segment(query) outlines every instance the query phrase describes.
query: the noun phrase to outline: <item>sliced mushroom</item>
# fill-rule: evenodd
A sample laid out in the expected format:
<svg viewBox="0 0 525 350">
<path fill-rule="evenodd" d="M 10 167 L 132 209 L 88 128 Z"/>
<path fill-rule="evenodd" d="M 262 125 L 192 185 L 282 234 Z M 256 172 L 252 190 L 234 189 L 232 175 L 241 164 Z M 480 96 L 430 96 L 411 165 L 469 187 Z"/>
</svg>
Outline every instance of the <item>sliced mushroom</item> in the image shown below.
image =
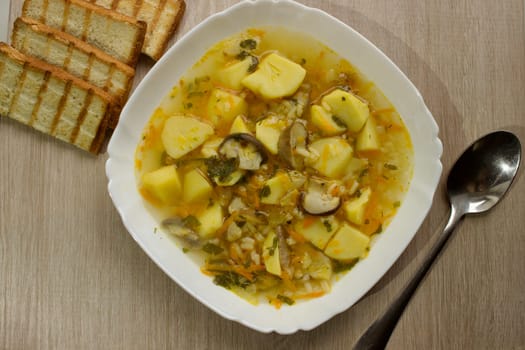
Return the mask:
<svg viewBox="0 0 525 350">
<path fill-rule="evenodd" d="M 186 242 L 192 246 L 198 246 L 201 242 L 198 234 L 190 227 L 192 224 L 185 220 L 178 217 L 174 217 L 163 220 L 161 224 L 164 229 L 170 234 L 183 239 Z"/>
<path fill-rule="evenodd" d="M 239 169 L 250 170 L 255 170 L 259 169 L 261 165 L 267 158 L 265 149 L 262 143 L 249 133 L 234 133 L 226 137 L 219 147 L 219 154 L 228 158 L 234 158 L 238 159 L 238 165 Z"/>
<path fill-rule="evenodd" d="M 304 211 L 312 215 L 327 215 L 335 213 L 339 208 L 342 202 L 340 196 L 335 196 L 330 193 L 333 186 L 330 185 L 330 182 L 315 178 L 311 178 L 308 185 L 306 192 L 302 193 L 301 204 Z"/>
<path fill-rule="evenodd" d="M 279 139 L 278 146 L 278 155 L 284 160 L 293 168 L 298 170 L 302 170 L 304 166 L 304 160 L 303 155 L 308 152 L 306 145 L 307 145 L 308 133 L 306 128 L 302 120 L 296 120 L 287 128 L 283 131 Z"/>
</svg>

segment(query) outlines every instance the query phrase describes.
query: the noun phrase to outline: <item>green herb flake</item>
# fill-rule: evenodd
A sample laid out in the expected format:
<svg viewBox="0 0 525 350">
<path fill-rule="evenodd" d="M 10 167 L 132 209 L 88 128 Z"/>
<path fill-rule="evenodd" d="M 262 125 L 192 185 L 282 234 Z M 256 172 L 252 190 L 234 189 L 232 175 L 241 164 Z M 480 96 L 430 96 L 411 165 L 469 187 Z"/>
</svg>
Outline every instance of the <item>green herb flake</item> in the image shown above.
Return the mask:
<svg viewBox="0 0 525 350">
<path fill-rule="evenodd" d="M 386 163 L 385 162 L 384 166 L 386 169 L 393 170 L 397 170 L 398 168 L 397 166 L 392 164 Z"/>
<path fill-rule="evenodd" d="M 186 103 L 185 106 L 186 109 L 189 109 L 193 107 L 193 105 L 190 101 L 189 103 Z"/>
<path fill-rule="evenodd" d="M 373 234 L 378 234 L 382 232 L 383 231 L 382 224 L 381 224 Z"/>
<path fill-rule="evenodd" d="M 300 64 L 303 65 L 305 65 L 307 61 L 306 60 L 305 58 L 301 58 Z"/>
<path fill-rule="evenodd" d="M 331 223 L 327 220 L 323 220 L 323 222 L 322 220 L 323 224 L 325 227 L 327 231 L 327 232 L 331 232 L 332 231 L 332 227 Z"/>
<path fill-rule="evenodd" d="M 189 249 L 185 247 L 183 247 L 182 250 L 184 254 L 188 253 L 189 251 Z"/>
<path fill-rule="evenodd" d="M 251 283 L 248 279 L 232 271 L 227 271 L 229 272 L 219 274 L 215 276 L 213 282 L 217 285 L 221 286 L 227 289 L 230 289 L 235 286 L 240 287 L 244 289 Z"/>
<path fill-rule="evenodd" d="M 182 219 L 182 222 L 184 226 L 191 229 L 195 229 L 201 225 L 200 221 L 194 216 L 193 215 L 189 215 Z"/>
<path fill-rule="evenodd" d="M 241 61 L 245 59 L 247 57 L 251 55 L 246 51 L 242 50 L 244 51 L 242 51 L 234 57 L 237 59 Z"/>
<path fill-rule="evenodd" d="M 292 305 L 296 302 L 294 300 L 286 296 L 279 294 L 278 294 L 276 298 L 281 301 L 287 304 L 288 305 Z"/>
<path fill-rule="evenodd" d="M 248 73 L 253 73 L 257 69 L 259 62 L 258 58 L 254 56 L 250 56 L 251 58 L 252 63 L 250 65 L 247 70 Z"/>
<path fill-rule="evenodd" d="M 260 198 L 264 198 L 269 196 L 271 194 L 271 190 L 269 186 L 267 185 L 266 185 L 262 187 L 259 193 Z"/>
<path fill-rule="evenodd" d="M 223 252 L 224 250 L 223 248 L 215 244 L 211 243 L 207 242 L 209 243 L 204 244 L 202 248 L 202 250 L 209 254 L 213 255 L 217 255 Z"/>
<path fill-rule="evenodd" d="M 220 159 L 216 157 L 206 158 L 205 162 L 207 169 L 208 176 L 211 178 L 217 178 L 221 181 L 225 181 L 236 169 L 236 158 L 224 159 Z"/>
<path fill-rule="evenodd" d="M 343 100 L 341 101 L 346 101 L 346 97 L 344 96 L 343 95 L 341 99 Z"/>
<path fill-rule="evenodd" d="M 244 221 L 237 221 L 235 222 L 239 228 L 242 228 L 246 223 L 246 221 L 242 220 Z"/>
<path fill-rule="evenodd" d="M 358 177 L 361 178 L 367 175 L 369 171 L 369 170 L 370 169 L 366 168 L 364 169 L 360 172 L 360 173 Z"/>
<path fill-rule="evenodd" d="M 355 193 L 355 195 L 357 198 L 361 197 L 362 193 L 360 189 L 357 189 Z"/>
<path fill-rule="evenodd" d="M 158 231 L 158 228 L 156 227 L 154 227 L 154 231 L 153 231 L 155 235 Z"/>
<path fill-rule="evenodd" d="M 257 47 L 257 42 L 253 39 L 246 39 L 240 42 L 240 47 L 244 49 L 253 50 Z"/>
<path fill-rule="evenodd" d="M 279 237 L 275 236 L 272 242 L 272 246 L 268 248 L 267 247 L 269 255 L 272 256 L 275 254 L 275 250 L 277 249 L 278 243 L 278 238 Z"/>
<path fill-rule="evenodd" d="M 360 259 L 355 259 L 353 260 L 348 262 L 344 262 L 336 260 L 333 260 L 333 271 L 334 273 L 338 273 L 342 272 L 347 271 L 353 268 L 358 261 Z"/>
<path fill-rule="evenodd" d="M 397 201 L 393 203 L 393 207 L 396 208 L 400 207 L 401 204 L 400 201 Z"/>
<path fill-rule="evenodd" d="M 332 115 L 332 119 L 336 125 L 337 125 L 342 128 L 345 128 L 346 130 L 347 126 L 346 123 L 339 117 L 335 115 Z"/>
</svg>

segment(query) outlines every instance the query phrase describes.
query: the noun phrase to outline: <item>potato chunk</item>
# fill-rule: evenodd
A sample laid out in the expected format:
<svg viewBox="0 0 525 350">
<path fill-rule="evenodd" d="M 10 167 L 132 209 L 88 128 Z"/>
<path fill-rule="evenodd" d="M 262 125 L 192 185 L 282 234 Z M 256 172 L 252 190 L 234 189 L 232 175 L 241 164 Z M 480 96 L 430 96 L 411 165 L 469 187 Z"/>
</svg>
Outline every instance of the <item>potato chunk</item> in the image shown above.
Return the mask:
<svg viewBox="0 0 525 350">
<path fill-rule="evenodd" d="M 225 86 L 232 89 L 237 90 L 241 90 L 243 86 L 241 82 L 249 73 L 250 66 L 253 64 L 252 57 L 248 57 L 243 60 L 232 64 L 220 70 L 217 75 L 217 80 Z"/>
<path fill-rule="evenodd" d="M 346 215 L 346 218 L 351 222 L 358 225 L 362 225 L 364 222 L 364 217 L 366 206 L 370 198 L 371 192 L 371 188 L 367 188 L 361 191 L 361 195 L 359 197 L 347 202 L 343 204 L 343 209 Z"/>
<path fill-rule="evenodd" d="M 279 254 L 278 238 L 275 232 L 270 232 L 267 236 L 263 244 L 263 259 L 265 264 L 266 270 L 270 273 L 275 275 L 280 276 L 282 271 L 279 256 L 280 252 Z"/>
<path fill-rule="evenodd" d="M 358 132 L 364 125 L 370 114 L 368 107 L 368 105 L 349 92 L 340 89 L 336 89 L 322 98 L 322 105 L 328 107 L 329 112 L 342 120 L 346 125 L 349 131 L 354 132 Z"/>
<path fill-rule="evenodd" d="M 325 176 L 332 178 L 338 178 L 343 175 L 345 169 L 352 158 L 353 149 L 348 143 L 347 141 L 340 137 L 331 137 L 327 138 L 323 138 L 313 142 L 310 146 L 310 150 L 315 151 L 319 156 L 315 161 L 311 162 L 311 166 Z"/>
<path fill-rule="evenodd" d="M 365 254 L 370 242 L 370 238 L 355 228 L 347 224 L 344 223 L 327 245 L 324 251 L 327 256 L 339 260 L 348 260 L 362 257 Z"/>
<path fill-rule="evenodd" d="M 379 150 L 380 144 L 376 129 L 376 124 L 372 117 L 369 117 L 363 128 L 359 133 L 356 140 L 356 151 L 370 151 Z"/>
<path fill-rule="evenodd" d="M 197 169 L 192 169 L 184 175 L 183 182 L 183 198 L 185 202 L 195 202 L 207 199 L 211 193 L 213 189 L 205 175 L 201 171 Z"/>
<path fill-rule="evenodd" d="M 180 196 L 182 187 L 176 167 L 173 165 L 168 165 L 151 172 L 144 174 L 142 178 L 142 186 L 144 190 L 156 199 L 167 205 L 174 204 Z"/>
<path fill-rule="evenodd" d="M 168 155 L 175 159 L 179 158 L 200 146 L 210 136 L 214 133 L 213 127 L 194 118 L 183 116 L 173 116 L 166 120 L 161 136 L 163 145 Z"/>
<path fill-rule="evenodd" d="M 343 134 L 347 129 L 345 123 L 336 116 L 329 112 L 321 106 L 317 105 L 312 105 L 310 112 L 311 118 L 311 123 L 319 129 L 324 136 L 331 136 Z"/>
<path fill-rule="evenodd" d="M 278 147 L 279 139 L 283 130 L 284 130 L 286 126 L 284 122 L 274 117 L 270 117 L 259 121 L 256 125 L 256 138 L 267 148 L 270 153 L 274 154 L 278 154 Z"/>
<path fill-rule="evenodd" d="M 242 115 L 238 115 L 233 121 L 233 122 L 230 128 L 230 134 L 237 133 L 250 133 L 250 131 L 244 118 Z"/>
<path fill-rule="evenodd" d="M 223 217 L 222 208 L 219 202 L 215 202 L 213 205 L 206 208 L 197 215 L 196 216 L 200 224 L 197 228 L 197 233 L 203 238 L 208 238 L 212 237 L 217 230 L 222 226 L 223 221 Z"/>
<path fill-rule="evenodd" d="M 262 188 L 260 193 L 261 203 L 266 204 L 279 204 L 281 199 L 286 194 L 290 191 L 294 189 L 293 183 L 287 173 L 282 172 L 267 180 Z"/>
<path fill-rule="evenodd" d="M 298 64 L 275 53 L 273 53 L 263 58 L 256 71 L 242 79 L 242 84 L 255 93 L 267 99 L 272 99 L 284 97 L 292 95 L 299 87 L 303 81 L 306 74 L 306 70 Z"/>
<path fill-rule="evenodd" d="M 306 216 L 303 220 L 297 221 L 294 227 L 295 231 L 297 232 L 319 249 L 324 249 L 329 240 L 335 233 L 339 227 L 339 223 L 333 216 L 325 217 Z"/>
<path fill-rule="evenodd" d="M 245 114 L 247 110 L 248 106 L 245 100 L 241 97 L 220 89 L 214 89 L 209 97 L 207 108 L 208 118 L 216 125 L 228 124 L 232 122 L 235 117 L 241 114 Z"/>
</svg>

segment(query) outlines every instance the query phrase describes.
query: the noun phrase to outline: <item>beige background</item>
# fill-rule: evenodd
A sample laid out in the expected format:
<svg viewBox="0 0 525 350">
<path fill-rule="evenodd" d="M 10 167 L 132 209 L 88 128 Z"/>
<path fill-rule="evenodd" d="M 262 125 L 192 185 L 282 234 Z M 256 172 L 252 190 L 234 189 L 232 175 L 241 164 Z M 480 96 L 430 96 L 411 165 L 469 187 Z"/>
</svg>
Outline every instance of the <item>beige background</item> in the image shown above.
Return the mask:
<svg viewBox="0 0 525 350">
<path fill-rule="evenodd" d="M 261 334 L 220 317 L 192 298 L 157 268 L 127 233 L 107 194 L 104 165 L 107 155 L 103 154 L 96 158 L 3 118 L 0 127 L 0 349 L 291 349 L 346 349 L 351 347 L 359 336 L 403 286 L 447 217 L 447 206 L 442 179 L 430 214 L 402 257 L 361 302 L 312 331 L 286 336 Z M 319 7 L 355 28 L 382 49 L 408 76 L 420 90 L 439 125 L 444 148 L 444 175 L 464 148 L 476 138 L 495 129 L 506 129 L 516 132 L 525 143 L 525 35 L 524 4 L 522 0 L 491 1 L 449 0 L 336 0 L 319 2 L 311 0 L 303 3 Z M 389 349 L 525 349 L 525 247 L 523 229 L 525 222 L 525 184 L 523 170 L 506 199 L 488 215 L 469 218 L 463 222 L 406 310 L 389 343 Z M 187 10 L 175 40 L 209 15 L 233 4 L 234 0 L 187 0 Z M 12 0 L 10 24 L 20 12 L 22 0 Z M 146 72 L 152 63 L 142 60 L 137 79 Z"/>
</svg>

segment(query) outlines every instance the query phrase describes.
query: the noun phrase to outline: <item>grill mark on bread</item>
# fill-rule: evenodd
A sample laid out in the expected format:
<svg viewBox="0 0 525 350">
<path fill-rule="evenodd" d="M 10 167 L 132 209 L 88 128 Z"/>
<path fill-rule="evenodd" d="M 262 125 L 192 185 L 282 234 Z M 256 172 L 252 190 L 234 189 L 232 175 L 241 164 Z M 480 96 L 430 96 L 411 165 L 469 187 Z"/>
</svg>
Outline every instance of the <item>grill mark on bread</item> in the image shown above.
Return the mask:
<svg viewBox="0 0 525 350">
<path fill-rule="evenodd" d="M 68 2 L 66 2 L 64 7 L 64 11 L 62 20 L 61 29 L 63 31 L 65 31 L 67 22 L 68 22 L 69 12 L 70 7 L 70 3 Z"/>
<path fill-rule="evenodd" d="M 89 76 L 90 76 L 92 67 L 93 67 L 93 63 L 95 59 L 95 57 L 93 53 L 91 51 L 88 56 L 88 61 L 83 77 L 83 79 L 87 81 Z M 105 88 L 103 87 L 102 87 L 103 89 Z"/>
<path fill-rule="evenodd" d="M 24 84 L 27 75 L 27 71 L 26 66 L 27 68 L 27 63 L 24 63 L 22 69 L 22 73 L 18 80 L 18 83 L 13 95 L 10 105 L 8 109 L 8 115 L 11 115 L 13 107 L 18 100 L 21 91 L 23 87 L 23 82 Z"/>
<path fill-rule="evenodd" d="M 116 68 L 116 64 L 111 62 L 105 83 L 103 88 L 105 91 L 109 91 L 111 88 L 112 83 Z M 127 98 L 127 95 L 123 97 L 124 99 Z M 129 91 L 129 90 L 130 89 L 126 90 Z"/>
<path fill-rule="evenodd" d="M 93 96 L 93 91 L 89 90 L 84 99 L 83 103 L 83 107 L 77 119 L 77 122 L 71 134 L 70 142 L 74 144 L 77 140 L 78 135 L 80 128 L 83 123 L 87 113 L 88 109 L 88 108 L 91 104 Z"/>
<path fill-rule="evenodd" d="M 72 83 L 71 81 L 70 81 L 66 83 L 63 94 L 61 98 L 57 109 L 57 113 L 56 113 L 50 128 L 50 135 L 55 136 L 56 136 L 56 127 L 58 124 L 62 116 L 64 110 L 68 95 L 69 95 Z"/>
<path fill-rule="evenodd" d="M 156 9 L 156 11 L 151 21 L 151 24 L 148 24 L 149 27 L 151 25 L 152 32 L 153 34 L 153 30 L 157 27 L 162 10 L 166 5 L 167 0 L 160 0 L 159 5 Z"/>
<path fill-rule="evenodd" d="M 43 0 L 42 12 L 39 19 L 41 23 L 42 22 L 45 22 L 45 17 L 47 13 L 49 5 L 49 0 Z"/>
<path fill-rule="evenodd" d="M 137 0 L 133 11 L 133 15 L 135 18 L 138 14 L 143 4 L 143 0 Z M 148 28 L 149 28 L 151 24 L 149 23 L 147 24 Z M 121 0 L 115 0 L 118 2 Z"/>
<path fill-rule="evenodd" d="M 33 109 L 30 121 L 28 123 L 29 126 L 33 126 L 34 121 L 35 122 L 37 114 L 40 108 L 42 102 L 42 98 L 43 92 L 47 90 L 48 86 L 48 82 L 50 78 L 51 73 L 49 72 L 45 72 L 43 82 L 40 87 L 39 91 L 37 95 L 37 101 Z"/>
<path fill-rule="evenodd" d="M 89 25 L 91 21 L 91 12 L 88 12 L 88 10 L 83 19 L 83 31 L 81 36 L 81 40 L 84 41 L 86 41 L 88 34 Z"/>
</svg>

